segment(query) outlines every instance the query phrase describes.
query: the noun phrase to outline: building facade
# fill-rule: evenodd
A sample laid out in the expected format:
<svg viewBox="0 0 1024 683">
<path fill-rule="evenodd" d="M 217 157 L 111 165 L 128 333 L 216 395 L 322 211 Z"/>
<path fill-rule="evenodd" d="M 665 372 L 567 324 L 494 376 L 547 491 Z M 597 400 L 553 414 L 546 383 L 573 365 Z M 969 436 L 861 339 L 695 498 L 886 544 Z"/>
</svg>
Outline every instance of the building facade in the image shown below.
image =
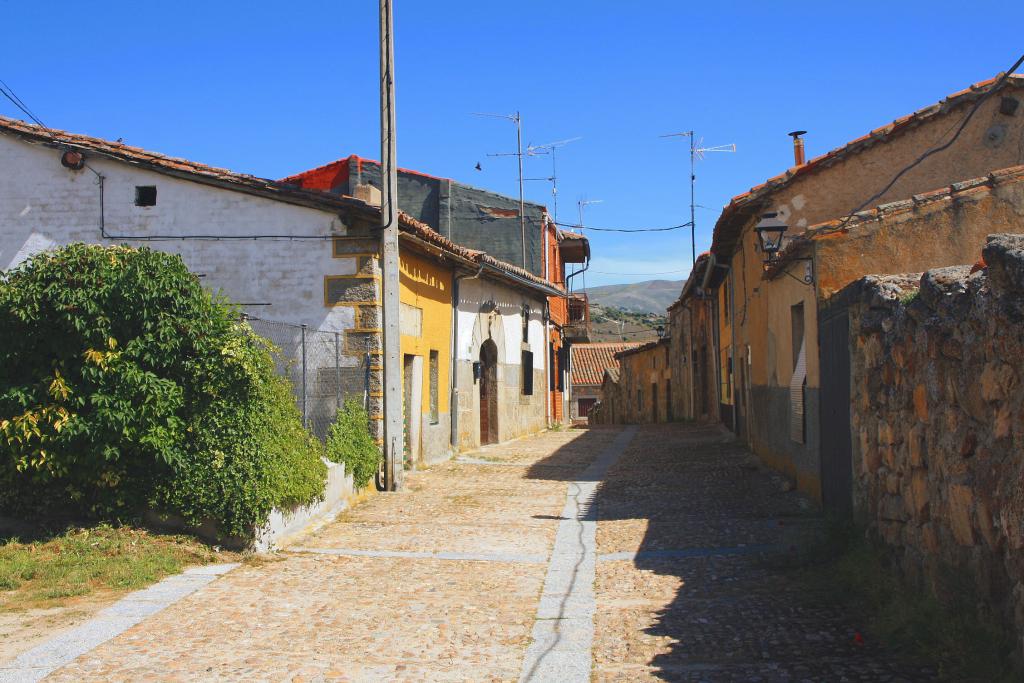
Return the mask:
<svg viewBox="0 0 1024 683">
<path fill-rule="evenodd" d="M 940 234 L 920 235 L 896 230 L 848 239 L 849 214 L 872 206 L 883 212 L 905 205 L 915 207 L 927 203 L 927 195 L 1019 163 L 1024 136 L 1024 77 L 1014 76 L 980 83 L 804 164 L 800 158 L 792 169 L 733 199 L 717 221 L 711 251 L 709 289 L 715 305 L 719 408 L 721 421 L 743 438 L 764 461 L 793 477 L 802 491 L 822 500 L 823 364 L 834 345 L 819 343 L 831 333 L 822 327 L 826 298 L 844 283 L 868 273 L 908 272 L 960 263 L 974 253 L 978 235 L 964 233 L 965 224 Z M 812 234 L 837 241 L 832 255 L 799 256 L 793 252 L 784 269 L 767 269 L 755 227 L 768 213 L 787 226 L 786 245 Z M 948 141 L 949 147 L 907 170 L 888 189 L 886 184 L 930 148 Z M 957 138 L 946 137 L 977 107 Z"/>
<path fill-rule="evenodd" d="M 273 323 L 286 331 L 272 337 L 285 359 L 302 357 L 303 407 L 308 395 L 328 394 L 330 399 L 308 409 L 328 425 L 344 396 L 358 396 L 368 409 L 375 438 L 382 439 L 383 405 L 382 303 L 378 205 L 358 199 L 239 174 L 95 138 L 45 129 L 0 117 L 0 159 L 9 171 L 0 177 L 0 268 L 10 269 L 36 253 L 75 242 L 144 246 L 179 254 L 206 287 L 225 296 L 254 322 Z M 548 395 L 545 332 L 549 325 L 547 298 L 565 298 L 563 289 L 538 276 L 479 251 L 457 245 L 413 217 L 400 213 L 400 317 L 406 448 L 410 464 L 448 458 L 459 443 L 452 405 L 459 406 L 454 362 L 457 320 L 468 327 L 463 342 L 476 340 L 477 348 L 461 347 L 462 357 L 479 353 L 489 339 L 501 351 L 492 385 L 500 398 L 493 438 L 500 440 L 545 428 Z M 456 292 L 459 278 L 474 280 L 464 289 L 476 300 L 501 302 L 499 321 L 483 326 L 470 324 L 467 300 L 458 311 Z M 528 341 L 512 339 L 521 327 Z M 479 443 L 477 432 L 463 444 Z"/>
<path fill-rule="evenodd" d="M 457 404 L 457 444 L 460 449 L 470 449 L 541 431 L 547 427 L 548 391 L 545 296 L 532 287 L 515 287 L 506 282 L 468 275 L 459 279 L 456 306 L 455 368 Z"/>
<path fill-rule="evenodd" d="M 402 359 L 403 419 L 405 426 L 405 447 L 408 460 L 414 464 L 422 462 L 430 463 L 450 458 L 452 454 L 449 394 L 451 364 L 453 264 L 406 240 L 400 247 L 399 299 L 400 347 Z"/>
<path fill-rule="evenodd" d="M 607 370 L 611 369 L 617 375 L 619 367 L 618 353 L 639 346 L 635 343 L 584 343 L 576 344 L 571 347 L 571 360 L 572 394 L 571 417 L 573 421 L 585 422 L 594 406 L 603 400 L 602 384 Z"/>
<path fill-rule="evenodd" d="M 671 338 L 667 337 L 631 347 L 614 354 L 619 367 L 608 368 L 603 375 L 601 387 L 602 399 L 590 412 L 590 423 L 595 425 L 610 424 L 645 424 L 671 422 L 685 418 L 676 412 L 678 404 L 675 397 L 678 392 L 678 387 L 673 391 L 672 345 Z"/>
<path fill-rule="evenodd" d="M 573 274 L 566 269 L 580 265 L 584 268 L 590 257 L 589 241 L 582 235 L 560 230 L 542 205 L 524 202 L 524 220 L 520 220 L 519 200 L 451 180 L 405 169 L 399 169 L 399 204 L 402 211 L 450 241 L 468 249 L 482 251 L 507 264 L 512 264 L 562 290 L 566 290 Z M 568 416 L 568 347 L 574 340 L 586 340 L 581 322 L 588 319 L 584 296 L 569 297 L 563 292 L 548 298 L 545 328 L 547 346 L 541 363 L 545 370 L 545 413 L 548 423 L 564 422 Z M 285 185 L 363 198 L 379 203 L 380 163 L 353 155 L 283 179 Z"/>
</svg>

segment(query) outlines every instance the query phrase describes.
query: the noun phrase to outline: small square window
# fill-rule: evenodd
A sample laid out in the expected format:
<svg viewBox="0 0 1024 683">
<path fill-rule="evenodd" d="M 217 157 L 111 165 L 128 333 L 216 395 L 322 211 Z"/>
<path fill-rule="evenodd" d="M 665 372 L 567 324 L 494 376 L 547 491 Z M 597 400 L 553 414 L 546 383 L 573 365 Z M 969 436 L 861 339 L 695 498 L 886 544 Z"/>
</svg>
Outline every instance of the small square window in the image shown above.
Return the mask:
<svg viewBox="0 0 1024 683">
<path fill-rule="evenodd" d="M 135 206 L 155 206 L 157 197 L 157 190 L 156 186 L 135 186 Z"/>
</svg>

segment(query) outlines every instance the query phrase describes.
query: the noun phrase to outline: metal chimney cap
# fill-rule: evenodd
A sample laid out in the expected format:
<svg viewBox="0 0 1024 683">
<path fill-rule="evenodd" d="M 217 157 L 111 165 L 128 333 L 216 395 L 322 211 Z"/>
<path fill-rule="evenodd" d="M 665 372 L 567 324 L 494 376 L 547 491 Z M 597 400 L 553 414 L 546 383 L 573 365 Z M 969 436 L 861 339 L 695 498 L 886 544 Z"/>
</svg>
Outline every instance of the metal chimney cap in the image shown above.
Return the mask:
<svg viewBox="0 0 1024 683">
<path fill-rule="evenodd" d="M 808 132 L 805 130 L 796 130 L 798 131 L 793 131 L 786 134 L 794 138 L 794 140 L 798 139 L 801 136 L 806 134 Z"/>
</svg>

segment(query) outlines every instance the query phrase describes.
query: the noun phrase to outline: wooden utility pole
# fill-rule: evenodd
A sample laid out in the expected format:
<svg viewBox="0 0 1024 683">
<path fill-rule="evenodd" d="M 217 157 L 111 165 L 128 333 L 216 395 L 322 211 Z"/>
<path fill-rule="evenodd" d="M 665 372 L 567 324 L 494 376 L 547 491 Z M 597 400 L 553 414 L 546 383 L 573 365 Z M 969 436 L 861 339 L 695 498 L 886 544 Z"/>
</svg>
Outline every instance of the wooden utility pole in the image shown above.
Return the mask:
<svg viewBox="0 0 1024 683">
<path fill-rule="evenodd" d="M 398 490 L 402 486 L 404 458 L 399 313 L 399 251 L 398 228 L 399 216 L 397 178 L 395 127 L 395 102 L 392 0 L 380 0 L 380 103 L 381 125 L 381 225 L 383 336 L 385 489 L 391 491 Z"/>
</svg>

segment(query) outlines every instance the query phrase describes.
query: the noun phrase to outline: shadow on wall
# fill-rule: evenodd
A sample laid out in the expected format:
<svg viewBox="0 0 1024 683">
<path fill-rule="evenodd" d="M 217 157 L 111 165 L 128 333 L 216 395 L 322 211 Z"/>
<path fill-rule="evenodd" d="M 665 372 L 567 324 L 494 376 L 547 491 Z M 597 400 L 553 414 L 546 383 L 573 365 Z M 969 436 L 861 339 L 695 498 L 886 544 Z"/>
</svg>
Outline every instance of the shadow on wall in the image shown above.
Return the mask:
<svg viewBox="0 0 1024 683">
<path fill-rule="evenodd" d="M 782 490 L 781 479 L 758 468 L 754 457 L 717 426 L 668 425 L 643 426 L 598 488 L 588 516 L 598 521 L 594 666 L 599 670 L 646 672 L 665 680 L 816 680 L 860 679 L 866 672 L 881 679 L 932 680 L 927 675 L 892 664 L 878 646 L 855 643 L 855 626 L 823 595 L 812 595 L 792 570 L 781 569 L 797 545 L 815 534 L 822 521 L 799 494 Z M 592 428 L 528 470 L 527 477 L 572 482 L 622 429 Z"/>
</svg>

